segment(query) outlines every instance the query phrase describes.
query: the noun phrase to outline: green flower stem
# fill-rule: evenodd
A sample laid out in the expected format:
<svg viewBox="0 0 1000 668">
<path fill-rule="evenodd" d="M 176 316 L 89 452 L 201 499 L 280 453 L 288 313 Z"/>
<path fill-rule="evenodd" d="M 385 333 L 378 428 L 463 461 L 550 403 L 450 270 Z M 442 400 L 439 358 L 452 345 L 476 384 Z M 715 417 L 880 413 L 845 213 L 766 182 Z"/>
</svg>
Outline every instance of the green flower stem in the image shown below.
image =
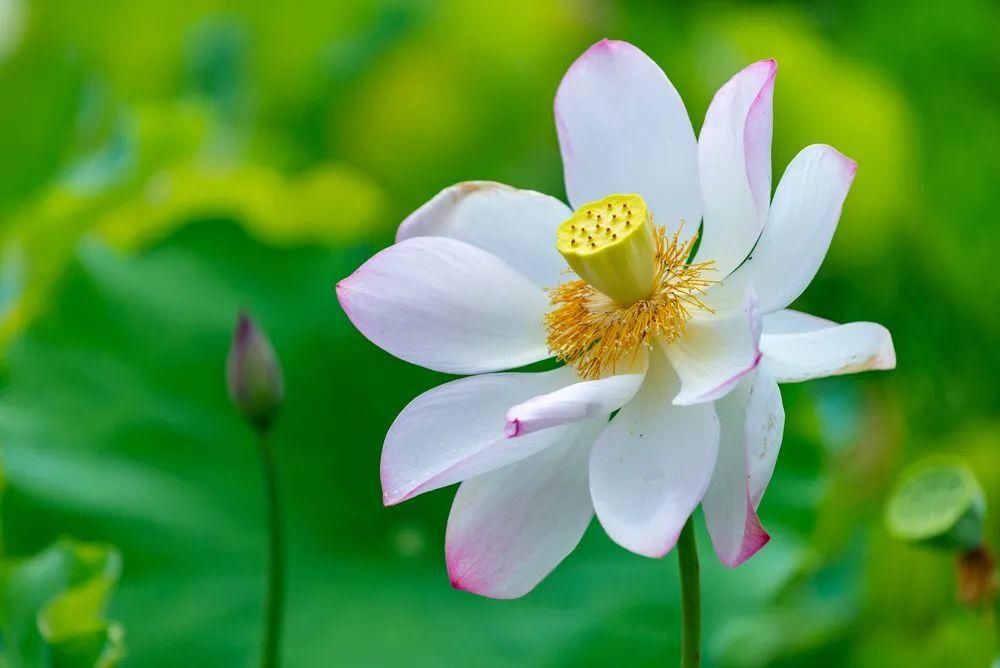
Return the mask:
<svg viewBox="0 0 1000 668">
<path fill-rule="evenodd" d="M 257 435 L 268 511 L 269 529 L 269 566 L 268 583 L 264 606 L 264 633 L 262 641 L 261 666 L 265 668 L 275 668 L 279 665 L 280 647 L 284 601 L 284 567 L 283 525 L 280 509 L 274 453 L 266 430 L 258 430 Z"/>
<path fill-rule="evenodd" d="M 993 615 L 995 628 L 996 654 L 992 668 L 1000 668 L 1000 596 L 994 596 L 994 604 Z"/>
<path fill-rule="evenodd" d="M 683 528 L 677 543 L 681 584 L 682 615 L 681 668 L 697 668 L 700 664 L 700 638 L 701 616 L 699 569 L 696 540 L 692 518 L 689 518 Z"/>
</svg>

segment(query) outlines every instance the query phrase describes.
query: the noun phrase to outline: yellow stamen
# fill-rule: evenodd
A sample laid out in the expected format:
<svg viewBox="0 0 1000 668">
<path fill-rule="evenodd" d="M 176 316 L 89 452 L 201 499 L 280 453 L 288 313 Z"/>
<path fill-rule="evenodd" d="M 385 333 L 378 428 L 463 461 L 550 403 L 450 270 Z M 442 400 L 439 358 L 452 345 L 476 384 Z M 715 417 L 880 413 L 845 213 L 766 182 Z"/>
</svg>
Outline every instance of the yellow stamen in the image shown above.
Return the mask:
<svg viewBox="0 0 1000 668">
<path fill-rule="evenodd" d="M 714 271 L 714 261 L 686 264 L 697 236 L 685 242 L 679 241 L 680 229 L 668 240 L 664 228 L 656 227 L 654 233 L 654 275 L 652 292 L 644 298 L 626 305 L 620 304 L 584 280 L 572 280 L 549 291 L 551 303 L 556 307 L 545 316 L 549 348 L 565 363 L 574 365 L 582 378 L 595 379 L 612 372 L 621 363 L 632 363 L 641 346 L 648 346 L 657 338 L 673 341 L 682 336 L 691 317 L 691 309 L 711 310 L 700 300 L 708 288 L 717 281 L 703 277 L 703 272 Z"/>
</svg>

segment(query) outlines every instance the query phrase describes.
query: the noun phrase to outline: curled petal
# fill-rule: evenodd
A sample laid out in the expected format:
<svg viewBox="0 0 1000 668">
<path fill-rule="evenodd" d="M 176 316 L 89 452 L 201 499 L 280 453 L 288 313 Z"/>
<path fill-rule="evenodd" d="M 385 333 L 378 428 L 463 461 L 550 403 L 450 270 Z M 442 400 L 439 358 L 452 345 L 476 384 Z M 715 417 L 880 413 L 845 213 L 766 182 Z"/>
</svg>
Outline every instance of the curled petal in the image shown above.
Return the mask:
<svg viewBox="0 0 1000 668">
<path fill-rule="evenodd" d="M 461 182 L 443 190 L 404 220 L 397 232 L 397 243 L 413 237 L 440 236 L 453 238 L 472 244 L 496 256 L 542 288 L 553 287 L 563 280 L 566 262 L 556 250 L 555 242 L 557 226 L 572 213 L 565 204 L 555 198 L 533 191 L 516 189 L 503 184 L 486 181 Z"/>
<path fill-rule="evenodd" d="M 639 194 L 646 200 L 657 223 L 673 232 L 683 219 L 688 235 L 696 231 L 702 213 L 697 178 L 697 148 L 692 126 L 681 98 L 658 65 L 635 46 L 621 41 L 602 40 L 582 54 L 564 76 L 556 95 L 555 114 L 569 200 L 575 208 L 613 193 Z"/>
<path fill-rule="evenodd" d="M 578 382 L 547 394 L 535 397 L 510 409 L 507 413 L 506 432 L 508 437 L 514 438 L 553 426 L 577 422 L 594 417 L 607 416 L 629 401 L 639 389 L 646 372 L 647 357 L 645 352 L 630 372 L 595 380 Z"/>
<path fill-rule="evenodd" d="M 441 237 L 417 237 L 394 245 L 375 255 L 354 273 L 337 285 L 337 296 L 344 311 L 358 330 L 379 347 L 408 362 L 445 373 L 468 374 L 514 368 L 549 357 L 543 319 L 549 304 L 545 293 L 497 257 L 465 242 Z"/>
<path fill-rule="evenodd" d="M 885 370 L 895 368 L 896 360 L 891 334 L 883 325 L 867 322 L 856 322 L 796 333 L 761 336 L 761 349 L 764 355 L 762 365 L 779 382 L 799 382 L 811 379 L 871 370 Z"/>
</svg>

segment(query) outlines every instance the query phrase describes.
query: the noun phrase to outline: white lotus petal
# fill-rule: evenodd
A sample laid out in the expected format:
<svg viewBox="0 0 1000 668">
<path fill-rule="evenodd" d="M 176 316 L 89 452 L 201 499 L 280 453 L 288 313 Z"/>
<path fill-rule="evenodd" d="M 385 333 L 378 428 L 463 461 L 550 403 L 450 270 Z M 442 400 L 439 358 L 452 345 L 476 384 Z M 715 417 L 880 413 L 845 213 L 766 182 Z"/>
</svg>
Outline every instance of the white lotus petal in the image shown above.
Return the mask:
<svg viewBox="0 0 1000 668">
<path fill-rule="evenodd" d="M 855 322 L 804 332 L 762 336 L 760 345 L 763 356 L 762 366 L 780 382 L 798 382 L 816 378 L 873 370 L 883 370 L 895 368 L 896 360 L 891 334 L 883 325 L 867 322 Z"/>
<path fill-rule="evenodd" d="M 567 268 L 566 262 L 556 250 L 556 228 L 573 212 L 558 199 L 530 190 L 519 190 L 497 182 L 475 181 L 456 184 L 443 190 L 404 220 L 397 232 L 396 242 L 419 236 L 445 236 L 470 243 L 498 257 L 542 288 L 553 287 L 566 279 L 562 274 Z"/>
<path fill-rule="evenodd" d="M 758 371 L 741 381 L 733 391 L 716 403 L 721 429 L 718 458 L 709 487 L 702 502 L 706 523 L 715 549 L 721 561 L 729 567 L 739 566 L 768 542 L 769 536 L 760 524 L 756 509 L 770 479 L 779 449 L 783 430 L 784 414 L 777 383 L 764 372 Z"/>
<path fill-rule="evenodd" d="M 721 275 L 726 276 L 744 260 L 757 240 L 767 218 L 771 191 L 771 146 L 773 119 L 772 98 L 777 65 L 774 60 L 765 60 L 750 65 L 730 79 L 716 94 L 708 109 L 698 142 L 698 163 L 704 214 L 704 231 L 698 254 L 699 261 L 714 260 Z"/>
<path fill-rule="evenodd" d="M 604 529 L 615 542 L 636 553 L 652 557 L 664 556 L 673 547 L 685 522 L 700 501 L 706 489 L 715 463 L 719 439 L 719 423 L 712 403 L 681 408 L 669 403 L 679 388 L 679 381 L 661 355 L 653 354 L 645 381 L 635 398 L 621 409 L 597 440 L 591 456 L 590 469 L 591 492 L 596 513 Z"/>
<path fill-rule="evenodd" d="M 590 48 L 569 68 L 557 92 L 555 104 L 556 121 L 565 172 L 566 188 L 570 202 L 575 208 L 613 193 L 638 194 L 645 199 L 657 223 L 673 232 L 684 219 L 689 235 L 697 230 L 701 215 L 697 175 L 697 148 L 693 130 L 682 100 L 659 66 L 633 45 L 618 41 L 603 40 Z"/>
<path fill-rule="evenodd" d="M 510 409 L 506 417 L 506 433 L 510 438 L 519 437 L 549 427 L 581 421 L 593 417 L 608 416 L 631 399 L 639 389 L 645 375 L 648 364 L 646 352 L 642 351 L 630 372 L 599 379 L 579 382 L 541 396 L 535 397 Z"/>
<path fill-rule="evenodd" d="M 763 316 L 762 323 L 762 335 L 788 334 L 818 330 L 836 326 L 835 322 L 799 311 L 788 309 L 784 309 Z"/>
<path fill-rule="evenodd" d="M 395 504 L 427 491 L 433 490 L 500 467 L 529 456 L 559 441 L 567 427 L 555 427 L 516 439 L 508 439 L 504 433 L 505 414 L 510 407 L 534 396 L 552 391 L 573 382 L 576 377 L 572 369 L 563 368 L 541 373 L 506 373 L 475 376 L 450 382 L 422 394 L 405 407 L 389 429 L 382 452 L 381 473 L 384 502 L 388 505 Z"/>
<path fill-rule="evenodd" d="M 495 256 L 467 243 L 442 237 L 420 237 L 406 240 L 376 254 L 354 273 L 337 285 L 337 296 L 345 312 L 357 329 L 379 347 L 408 362 L 446 373 L 467 374 L 513 368 L 549 357 L 543 320 L 550 303 L 544 292 Z"/>
<path fill-rule="evenodd" d="M 800 152 L 790 163 L 777 188 L 764 231 L 748 259 L 726 282 L 736 290 L 750 284 L 756 290 L 763 313 L 770 313 L 786 307 L 802 293 L 816 274 L 827 252 L 846 197 L 856 171 L 856 163 L 829 146 L 813 145 Z"/>
<path fill-rule="evenodd" d="M 780 450 L 783 434 L 785 416 L 779 387 L 775 379 L 763 369 L 758 369 L 753 380 L 752 395 L 748 400 L 745 432 L 749 465 L 749 489 L 751 501 L 754 508 L 758 508 L 772 476 Z"/>
<path fill-rule="evenodd" d="M 577 546 L 593 516 L 588 483 L 588 462 L 593 441 L 605 422 L 596 420 L 576 425 L 566 431 L 558 443 L 531 457 L 465 481 L 459 488 L 449 516 L 445 549 L 448 572 L 454 587 L 481 595 L 501 599 L 517 598 L 529 592 L 557 566 Z"/>
<path fill-rule="evenodd" d="M 749 291 L 745 296 L 742 310 L 712 319 L 693 319 L 688 323 L 685 335 L 673 342 L 662 346 L 681 381 L 681 390 L 673 400 L 674 405 L 684 406 L 718 399 L 731 390 L 739 380 L 752 371 L 760 361 L 759 343 L 761 328 L 761 318 L 753 292 Z"/>
</svg>

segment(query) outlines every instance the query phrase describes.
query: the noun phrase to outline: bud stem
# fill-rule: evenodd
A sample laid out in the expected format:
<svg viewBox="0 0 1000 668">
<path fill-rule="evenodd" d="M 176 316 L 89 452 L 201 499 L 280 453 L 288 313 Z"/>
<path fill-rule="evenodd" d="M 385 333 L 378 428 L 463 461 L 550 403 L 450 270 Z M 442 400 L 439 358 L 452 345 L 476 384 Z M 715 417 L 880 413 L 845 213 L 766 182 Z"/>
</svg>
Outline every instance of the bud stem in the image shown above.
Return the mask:
<svg viewBox="0 0 1000 668">
<path fill-rule="evenodd" d="M 284 601 L 284 550 L 283 541 L 284 535 L 282 519 L 280 510 L 275 459 L 267 430 L 256 430 L 267 505 L 269 531 L 268 582 L 264 605 L 264 633 L 262 641 L 261 666 L 265 668 L 275 668 L 279 665 L 280 647 Z"/>
</svg>

